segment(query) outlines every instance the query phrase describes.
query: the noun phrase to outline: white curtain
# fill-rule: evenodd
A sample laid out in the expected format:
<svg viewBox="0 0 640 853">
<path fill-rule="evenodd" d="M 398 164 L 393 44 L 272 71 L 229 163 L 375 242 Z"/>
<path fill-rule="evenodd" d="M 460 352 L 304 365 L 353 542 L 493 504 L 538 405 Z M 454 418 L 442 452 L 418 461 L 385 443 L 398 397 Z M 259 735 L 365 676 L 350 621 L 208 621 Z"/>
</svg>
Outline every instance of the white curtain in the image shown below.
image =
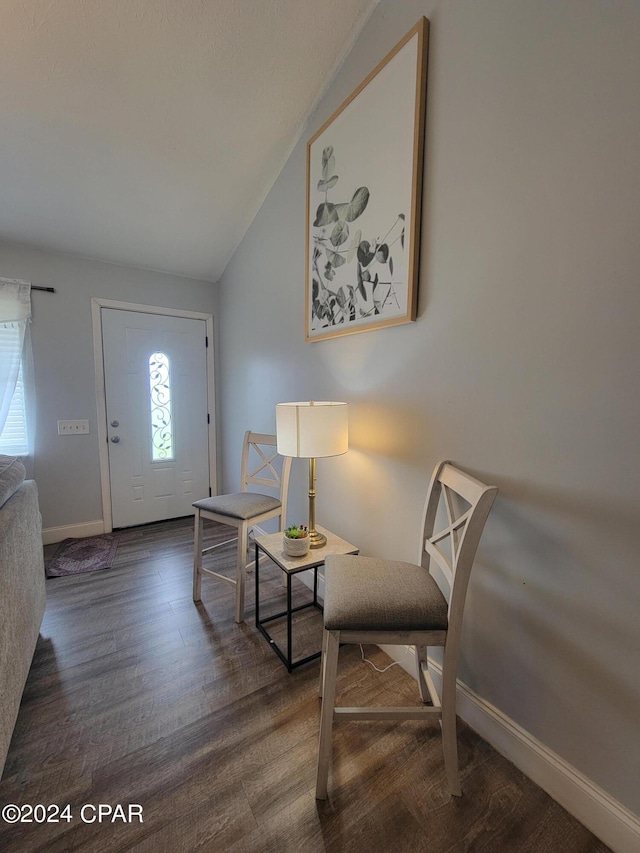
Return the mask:
<svg viewBox="0 0 640 853">
<path fill-rule="evenodd" d="M 30 282 L 0 278 L 0 434 L 4 427 L 18 377 L 26 331 L 31 315 Z"/>
</svg>

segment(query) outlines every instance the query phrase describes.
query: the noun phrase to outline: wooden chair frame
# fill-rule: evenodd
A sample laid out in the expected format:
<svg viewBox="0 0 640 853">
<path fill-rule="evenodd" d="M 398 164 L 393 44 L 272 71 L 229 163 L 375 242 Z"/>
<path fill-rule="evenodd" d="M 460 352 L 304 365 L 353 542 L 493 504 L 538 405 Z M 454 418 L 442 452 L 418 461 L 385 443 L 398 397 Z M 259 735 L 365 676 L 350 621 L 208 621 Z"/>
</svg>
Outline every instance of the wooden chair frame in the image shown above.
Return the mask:
<svg viewBox="0 0 640 853">
<path fill-rule="evenodd" d="M 344 717 L 360 720 L 398 719 L 403 720 L 438 716 L 441 722 L 445 767 L 448 785 L 452 795 L 460 796 L 456 726 L 456 684 L 463 612 L 470 574 L 481 535 L 497 492 L 496 487 L 486 485 L 455 467 L 449 461 L 442 461 L 436 467 L 429 486 L 423 516 L 418 564 L 430 571 L 432 559 L 442 572 L 448 587 L 448 630 L 426 631 L 324 631 L 319 694 L 322 698 L 316 789 L 316 799 L 326 799 L 328 775 L 331 753 L 331 733 L 334 717 Z M 418 687 L 422 701 L 430 705 L 411 707 L 335 707 L 336 680 L 339 646 L 346 643 L 415 646 Z M 429 668 L 427 650 L 429 646 L 444 646 L 442 673 L 442 696 L 438 694 Z M 448 524 L 438 532 L 434 531 L 440 503 L 443 502 Z M 441 545 L 445 539 L 449 540 L 451 556 L 447 556 Z M 462 511 L 458 495 L 464 500 L 469 508 Z"/>
<path fill-rule="evenodd" d="M 195 507 L 194 534 L 193 601 L 201 601 L 201 583 L 203 574 L 221 580 L 236 586 L 235 620 L 238 624 L 244 620 L 244 605 L 246 581 L 246 569 L 253 564 L 247 560 L 248 535 L 253 526 L 273 518 L 280 517 L 280 531 L 285 529 L 289 481 L 292 459 L 284 456 L 280 473 L 274 463 L 279 455 L 276 449 L 276 435 L 257 433 L 248 430 L 244 437 L 241 461 L 241 492 L 248 492 L 250 485 L 277 490 L 281 506 L 263 513 L 244 519 Z M 202 555 L 215 550 L 237 540 L 236 578 L 230 578 L 202 565 Z M 237 536 L 207 548 L 202 549 L 204 520 L 215 521 L 237 528 Z"/>
</svg>

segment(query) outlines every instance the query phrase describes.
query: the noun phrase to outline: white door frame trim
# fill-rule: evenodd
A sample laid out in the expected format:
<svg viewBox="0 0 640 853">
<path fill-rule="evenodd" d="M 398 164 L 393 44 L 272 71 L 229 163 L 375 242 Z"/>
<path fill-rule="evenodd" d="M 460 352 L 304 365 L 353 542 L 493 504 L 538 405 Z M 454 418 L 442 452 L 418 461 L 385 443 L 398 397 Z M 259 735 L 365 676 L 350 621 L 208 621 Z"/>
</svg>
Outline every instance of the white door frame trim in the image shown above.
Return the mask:
<svg viewBox="0 0 640 853">
<path fill-rule="evenodd" d="M 212 493 L 217 494 L 216 461 L 214 356 L 214 330 L 212 314 L 139 304 L 91 297 L 97 413 L 97 424 L 104 532 L 108 533 L 112 531 L 111 489 L 109 468 L 105 381 L 104 374 L 103 337 L 101 308 L 107 308 L 182 318 L 204 320 L 206 324 L 206 333 L 209 343 L 206 353 L 207 373 L 207 398 L 210 421 L 208 428 L 209 460 L 209 477 Z"/>
</svg>

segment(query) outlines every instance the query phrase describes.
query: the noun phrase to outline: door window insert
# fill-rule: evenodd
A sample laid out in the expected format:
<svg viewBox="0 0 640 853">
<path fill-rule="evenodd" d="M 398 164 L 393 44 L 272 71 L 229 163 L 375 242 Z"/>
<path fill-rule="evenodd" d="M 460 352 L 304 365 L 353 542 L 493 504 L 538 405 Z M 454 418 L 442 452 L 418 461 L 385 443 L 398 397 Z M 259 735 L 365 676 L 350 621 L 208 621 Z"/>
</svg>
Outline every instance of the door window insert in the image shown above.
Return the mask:
<svg viewBox="0 0 640 853">
<path fill-rule="evenodd" d="M 174 442 L 171 403 L 171 390 L 170 363 L 167 355 L 157 351 L 151 355 L 149 359 L 151 435 L 152 461 L 165 461 L 174 459 Z"/>
</svg>

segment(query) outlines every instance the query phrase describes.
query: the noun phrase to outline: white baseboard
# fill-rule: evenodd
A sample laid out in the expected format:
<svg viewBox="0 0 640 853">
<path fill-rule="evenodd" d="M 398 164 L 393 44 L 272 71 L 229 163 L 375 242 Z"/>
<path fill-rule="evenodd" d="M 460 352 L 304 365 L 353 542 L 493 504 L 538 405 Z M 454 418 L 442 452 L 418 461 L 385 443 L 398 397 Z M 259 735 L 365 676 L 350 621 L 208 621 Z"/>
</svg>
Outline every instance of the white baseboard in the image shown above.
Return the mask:
<svg viewBox="0 0 640 853">
<path fill-rule="evenodd" d="M 104 533 L 104 523 L 102 519 L 93 521 L 57 527 L 48 528 L 42 529 L 42 537 L 43 545 L 53 544 L 61 541 L 67 538 L 81 538 L 91 536 L 100 535 Z"/>
<path fill-rule="evenodd" d="M 634 814 L 512 720 L 461 682 L 458 682 L 457 708 L 459 716 L 483 738 L 614 851 L 618 853 L 636 853 L 640 848 L 640 818 Z M 415 649 L 401 646 L 382 646 L 383 650 L 393 659 L 398 661 L 409 674 L 415 677 Z M 441 680 L 441 667 L 430 659 L 430 668 L 439 689 Z"/>
</svg>

